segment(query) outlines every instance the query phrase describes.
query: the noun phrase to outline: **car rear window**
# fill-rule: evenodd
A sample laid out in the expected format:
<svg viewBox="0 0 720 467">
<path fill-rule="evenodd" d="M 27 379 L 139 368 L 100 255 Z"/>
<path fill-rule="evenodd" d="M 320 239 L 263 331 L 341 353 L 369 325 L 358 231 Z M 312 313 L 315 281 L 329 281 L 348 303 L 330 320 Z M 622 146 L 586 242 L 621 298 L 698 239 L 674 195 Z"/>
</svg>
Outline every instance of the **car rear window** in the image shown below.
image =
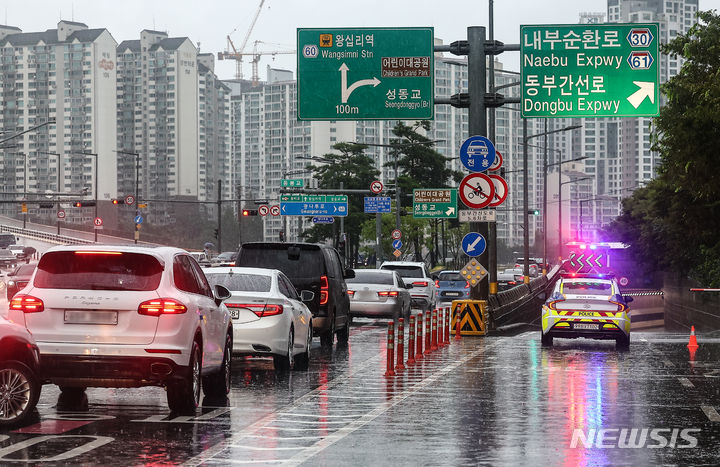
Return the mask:
<svg viewBox="0 0 720 467">
<path fill-rule="evenodd" d="M 155 290 L 159 286 L 164 266 L 155 257 L 146 254 L 127 252 L 107 252 L 57 251 L 47 253 L 42 256 L 38 264 L 38 269 L 33 286 L 41 288 L 85 290 L 113 290 L 146 291 Z"/>
<path fill-rule="evenodd" d="M 249 246 L 245 245 L 241 249 L 236 262 L 236 266 L 278 269 L 290 278 L 309 277 L 318 277 L 326 273 L 320 248 L 313 246 L 300 245 L 298 250 L 299 254 L 297 257 L 290 255 L 286 246 L 277 247 L 273 246 Z M 298 246 L 292 244 L 287 245 Z"/>
<path fill-rule="evenodd" d="M 390 265 L 383 265 L 382 269 L 399 271 L 397 272 L 404 278 L 422 278 L 424 277 L 422 268 L 417 266 Z"/>
<path fill-rule="evenodd" d="M 465 281 L 465 280 L 459 272 L 441 272 L 439 275 L 439 280 L 442 281 Z"/>
<path fill-rule="evenodd" d="M 383 273 L 375 271 L 369 271 L 355 270 L 355 278 L 346 279 L 346 282 L 351 283 L 379 284 L 384 285 L 394 285 L 393 277 L 393 273 Z"/>
<path fill-rule="evenodd" d="M 254 292 L 269 292 L 271 288 L 272 278 L 269 276 L 262 275 L 226 272 L 222 273 L 211 273 L 205 272 L 206 276 L 211 285 L 222 285 L 231 291 Z"/>
<path fill-rule="evenodd" d="M 23 264 L 19 266 L 11 273 L 8 275 L 17 276 L 24 276 L 31 275 L 36 267 L 36 264 Z"/>
<path fill-rule="evenodd" d="M 570 294 L 579 294 L 602 295 L 611 295 L 612 286 L 610 282 L 586 281 L 563 282 L 563 293 Z"/>
</svg>

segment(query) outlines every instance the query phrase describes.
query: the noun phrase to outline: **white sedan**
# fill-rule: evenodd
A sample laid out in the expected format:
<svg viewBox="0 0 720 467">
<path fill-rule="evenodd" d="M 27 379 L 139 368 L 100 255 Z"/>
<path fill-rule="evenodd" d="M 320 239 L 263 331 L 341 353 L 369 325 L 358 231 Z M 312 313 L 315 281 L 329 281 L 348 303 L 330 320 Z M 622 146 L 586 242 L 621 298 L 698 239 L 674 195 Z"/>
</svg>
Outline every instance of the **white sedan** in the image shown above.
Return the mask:
<svg viewBox="0 0 720 467">
<path fill-rule="evenodd" d="M 287 277 L 279 270 L 259 268 L 233 267 L 212 267 L 203 270 L 212 285 L 221 284 L 231 291 L 232 297 L 223 302 L 230 311 L 233 324 L 233 355 L 273 356 L 276 369 L 307 369 L 309 365 L 310 351 L 312 340 L 312 316 L 305 303 L 313 300 L 314 292 L 303 290 L 300 295 Z"/>
</svg>

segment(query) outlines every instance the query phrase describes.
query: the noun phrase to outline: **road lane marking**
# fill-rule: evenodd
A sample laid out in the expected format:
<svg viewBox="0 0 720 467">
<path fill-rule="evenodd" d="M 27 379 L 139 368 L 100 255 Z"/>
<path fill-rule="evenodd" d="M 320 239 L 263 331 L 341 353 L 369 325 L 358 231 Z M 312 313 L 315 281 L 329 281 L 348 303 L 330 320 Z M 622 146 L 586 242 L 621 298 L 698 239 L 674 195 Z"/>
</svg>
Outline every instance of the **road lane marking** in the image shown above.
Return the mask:
<svg viewBox="0 0 720 467">
<path fill-rule="evenodd" d="M 665 366 L 670 367 L 674 367 L 674 365 L 669 359 L 665 358 L 662 361 Z"/>
<path fill-rule="evenodd" d="M 691 381 L 687 378 L 683 377 L 679 377 L 677 378 L 679 381 L 684 387 L 693 388 L 695 387 Z"/>
<path fill-rule="evenodd" d="M 241 449 L 251 450 L 266 451 L 291 450 L 301 450 L 305 448 L 301 446 L 299 447 L 262 447 L 258 446 L 238 445 L 231 445 L 230 448 Z"/>
<path fill-rule="evenodd" d="M 709 420 L 713 422 L 720 422 L 720 415 L 713 406 L 701 405 L 701 408 Z"/>
</svg>

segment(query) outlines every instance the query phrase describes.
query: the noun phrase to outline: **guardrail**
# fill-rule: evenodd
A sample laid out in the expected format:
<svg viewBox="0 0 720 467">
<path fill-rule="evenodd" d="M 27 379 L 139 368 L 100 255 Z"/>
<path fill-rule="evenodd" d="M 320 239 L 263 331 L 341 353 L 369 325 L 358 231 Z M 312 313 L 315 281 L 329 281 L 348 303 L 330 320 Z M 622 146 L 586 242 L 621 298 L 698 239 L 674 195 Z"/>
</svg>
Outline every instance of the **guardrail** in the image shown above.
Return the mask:
<svg viewBox="0 0 720 467">
<path fill-rule="evenodd" d="M 94 242 L 90 240 L 79 239 L 77 238 L 29 229 L 24 229 L 20 227 L 16 227 L 5 225 L 0 225 L 0 232 L 8 232 L 28 238 L 61 245 L 66 244 L 93 244 Z"/>
</svg>

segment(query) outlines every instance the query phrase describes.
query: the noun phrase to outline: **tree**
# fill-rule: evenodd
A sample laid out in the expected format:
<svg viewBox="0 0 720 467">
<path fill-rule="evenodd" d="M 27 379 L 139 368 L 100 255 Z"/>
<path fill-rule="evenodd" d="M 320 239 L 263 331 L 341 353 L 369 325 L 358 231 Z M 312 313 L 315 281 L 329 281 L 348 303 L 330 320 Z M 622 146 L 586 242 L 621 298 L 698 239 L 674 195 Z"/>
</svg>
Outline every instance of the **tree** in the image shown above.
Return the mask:
<svg viewBox="0 0 720 467">
<path fill-rule="evenodd" d="M 717 169 L 717 149 L 720 145 L 720 18 L 715 12 L 699 12 L 699 22 L 685 34 L 677 37 L 662 47 L 662 51 L 676 58 L 680 56 L 685 60 L 679 73 L 661 87 L 667 101 L 655 121 L 653 149 L 660 153 L 661 161 L 657 178 L 645 188 L 636 190 L 632 197 L 623 201 L 623 213 L 608 229 L 609 233 L 620 236 L 623 241 L 631 243 L 636 258 L 644 263 L 649 270 L 662 268 L 690 274 L 709 286 L 720 287 L 720 173 Z"/>
<path fill-rule="evenodd" d="M 333 149 L 340 153 L 327 153 L 320 157 L 326 164 L 318 166 L 308 165 L 318 182 L 319 189 L 339 189 L 341 181 L 345 189 L 363 189 L 368 190 L 371 183 L 378 178 L 379 172 L 375 167 L 373 159 L 364 154 L 367 145 L 341 142 L 333 145 Z M 364 200 L 362 195 L 349 195 L 348 200 L 349 215 L 345 218 L 345 228 L 350 259 L 357 258 L 360 234 L 363 222 L 368 218 L 364 211 Z M 303 232 L 303 237 L 310 241 L 316 242 L 330 238 L 334 238 L 334 244 L 337 245 L 339 240 L 339 230 L 336 224 L 318 224 Z"/>
</svg>

